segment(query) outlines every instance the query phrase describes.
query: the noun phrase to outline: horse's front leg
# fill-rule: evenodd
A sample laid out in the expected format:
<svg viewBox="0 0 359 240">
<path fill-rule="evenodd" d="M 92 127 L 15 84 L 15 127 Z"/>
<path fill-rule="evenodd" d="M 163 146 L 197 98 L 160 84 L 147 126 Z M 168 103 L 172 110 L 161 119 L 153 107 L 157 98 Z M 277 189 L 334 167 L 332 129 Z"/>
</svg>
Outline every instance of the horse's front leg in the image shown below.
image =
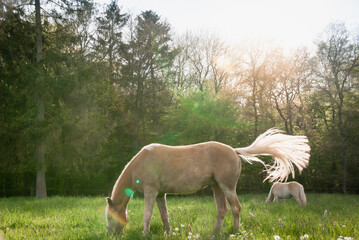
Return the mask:
<svg viewBox="0 0 359 240">
<path fill-rule="evenodd" d="M 168 214 L 166 202 L 166 195 L 162 195 L 164 196 L 158 196 L 156 199 L 157 204 L 164 227 L 166 234 L 169 234 L 170 230 L 170 227 L 168 218 Z"/>
<path fill-rule="evenodd" d="M 151 187 L 149 187 L 144 189 L 144 199 L 145 203 L 144 210 L 144 222 L 143 235 L 145 236 L 149 234 L 150 230 L 150 223 L 152 215 L 153 208 L 156 200 L 157 194 L 158 196 L 158 191 Z"/>
<path fill-rule="evenodd" d="M 274 196 L 272 192 L 272 190 L 270 190 L 269 194 L 266 200 L 267 203 L 273 202 L 274 198 Z"/>
</svg>

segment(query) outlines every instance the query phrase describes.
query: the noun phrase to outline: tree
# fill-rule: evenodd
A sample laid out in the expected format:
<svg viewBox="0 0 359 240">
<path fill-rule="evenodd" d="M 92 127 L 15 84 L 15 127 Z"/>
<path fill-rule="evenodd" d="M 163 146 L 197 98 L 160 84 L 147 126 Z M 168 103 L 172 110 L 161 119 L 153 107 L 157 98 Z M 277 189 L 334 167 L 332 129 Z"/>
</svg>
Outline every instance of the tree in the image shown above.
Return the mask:
<svg viewBox="0 0 359 240">
<path fill-rule="evenodd" d="M 256 136 L 259 134 L 259 130 L 261 118 L 270 120 L 272 125 L 273 120 L 272 113 L 267 111 L 270 104 L 268 98 L 266 98 L 269 89 L 271 76 L 268 70 L 271 64 L 271 60 L 276 51 L 274 48 L 265 46 L 264 44 L 260 42 L 245 44 L 243 56 L 241 60 L 242 70 L 240 73 L 238 86 L 242 89 L 241 92 L 243 94 L 242 98 L 245 98 L 244 102 L 246 111 L 244 113 L 250 117 L 250 121 L 253 122 L 253 135 Z"/>
<path fill-rule="evenodd" d="M 129 14 L 121 14 L 121 8 L 117 5 L 117 1 L 113 0 L 107 7 L 103 17 L 98 17 L 97 19 L 98 23 L 96 40 L 95 47 L 96 56 L 99 56 L 101 62 L 102 61 L 106 60 L 108 65 L 109 77 L 110 81 L 114 81 L 116 75 L 118 80 L 119 73 L 120 57 L 121 48 L 123 43 L 122 38 L 123 32 L 123 28 L 127 22 L 129 18 Z"/>
<path fill-rule="evenodd" d="M 344 111 L 346 103 L 346 98 L 350 92 L 354 90 L 355 83 L 357 76 L 354 72 L 359 65 L 359 42 L 351 39 L 350 35 L 343 23 L 333 23 L 328 26 L 325 38 L 318 41 L 317 46 L 318 67 L 317 72 L 318 80 L 316 84 L 317 89 L 327 98 L 328 110 L 325 114 L 325 118 L 330 121 L 329 129 L 333 135 L 333 139 L 337 146 L 337 150 L 340 154 L 342 169 L 342 177 L 341 184 L 343 193 L 347 193 L 348 150 L 348 136 L 346 130 L 350 120 Z"/>
<path fill-rule="evenodd" d="M 145 143 L 147 141 L 146 128 L 149 125 L 155 126 L 158 122 L 165 106 L 169 104 L 171 100 L 164 75 L 163 71 L 171 66 L 174 57 L 175 51 L 171 49 L 170 42 L 171 42 L 170 27 L 167 23 L 161 21 L 160 17 L 155 13 L 151 11 L 146 11 L 137 16 L 135 23 L 131 27 L 128 39 L 128 43 L 124 45 L 122 54 L 123 58 L 121 86 L 127 108 L 131 113 L 131 122 L 137 125 L 134 129 L 135 140 L 134 143 L 134 148 L 138 148 L 139 142 Z"/>
<path fill-rule="evenodd" d="M 311 72 L 309 62 L 309 53 L 304 49 L 298 49 L 287 56 L 284 55 L 282 51 L 278 51 L 273 58 L 273 62 L 269 68 L 270 80 L 270 89 L 268 92 L 268 98 L 274 101 L 274 106 L 284 123 L 285 129 L 288 134 L 294 134 L 294 127 L 299 128 L 304 128 L 303 109 L 304 106 L 302 93 L 308 82 Z"/>
<path fill-rule="evenodd" d="M 33 142 L 33 137 L 35 134 L 34 126 L 36 121 L 34 114 L 34 109 L 32 89 L 34 82 L 33 73 L 36 56 L 35 47 L 35 26 L 31 22 L 27 21 L 23 9 L 10 4 L 1 7 L 0 14 L 0 174 L 1 182 L 0 191 L 2 196 L 22 194 L 28 194 L 23 188 L 29 188 L 34 181 L 34 177 L 32 174 L 35 170 L 31 160 L 34 159 Z M 32 169 L 32 172 L 27 172 L 28 169 Z"/>
<path fill-rule="evenodd" d="M 35 96 L 37 107 L 37 121 L 39 126 L 41 126 L 44 119 L 44 99 L 42 86 L 44 84 L 42 83 L 43 79 L 41 75 L 41 64 L 43 57 L 42 29 L 40 0 L 35 0 L 35 8 L 36 30 L 36 62 L 38 66 L 39 74 L 36 80 Z M 36 154 L 37 158 L 36 189 L 36 198 L 46 198 L 47 196 L 46 186 L 45 171 L 45 148 L 43 136 L 40 135 L 37 141 Z"/>
</svg>

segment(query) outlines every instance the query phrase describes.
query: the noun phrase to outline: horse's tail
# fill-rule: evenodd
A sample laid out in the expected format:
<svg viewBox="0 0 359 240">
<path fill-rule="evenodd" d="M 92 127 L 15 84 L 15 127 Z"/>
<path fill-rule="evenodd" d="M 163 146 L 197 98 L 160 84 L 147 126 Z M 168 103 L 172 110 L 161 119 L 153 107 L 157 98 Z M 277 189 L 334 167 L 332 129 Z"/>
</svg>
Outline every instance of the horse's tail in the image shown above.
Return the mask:
<svg viewBox="0 0 359 240">
<path fill-rule="evenodd" d="M 289 174 L 292 173 L 293 179 L 295 175 L 293 164 L 298 168 L 300 173 L 309 164 L 310 151 L 310 147 L 308 144 L 308 140 L 306 136 L 295 136 L 283 134 L 280 130 L 273 128 L 258 136 L 257 138 L 250 146 L 242 148 L 235 148 L 235 150 L 239 155 L 243 159 L 249 163 L 252 163 L 253 161 L 262 163 L 266 168 L 267 176 L 265 180 L 269 179 L 270 182 L 287 180 Z M 268 165 L 255 156 L 259 156 L 257 155 L 270 156 L 274 157 L 274 162 L 273 166 Z"/>
<path fill-rule="evenodd" d="M 302 206 L 305 206 L 307 203 L 306 194 L 305 196 L 304 188 L 301 184 L 300 186 L 299 195 L 300 201 L 301 199 Z"/>
</svg>

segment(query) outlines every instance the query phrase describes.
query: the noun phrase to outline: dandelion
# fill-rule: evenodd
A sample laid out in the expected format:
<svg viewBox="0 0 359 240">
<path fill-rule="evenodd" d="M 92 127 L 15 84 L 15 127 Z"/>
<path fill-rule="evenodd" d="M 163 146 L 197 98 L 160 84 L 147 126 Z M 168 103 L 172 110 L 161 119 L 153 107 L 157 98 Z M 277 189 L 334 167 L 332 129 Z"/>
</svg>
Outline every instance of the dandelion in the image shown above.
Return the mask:
<svg viewBox="0 0 359 240">
<path fill-rule="evenodd" d="M 281 239 L 280 236 L 276 235 L 273 236 L 274 240 L 280 240 Z"/>
</svg>

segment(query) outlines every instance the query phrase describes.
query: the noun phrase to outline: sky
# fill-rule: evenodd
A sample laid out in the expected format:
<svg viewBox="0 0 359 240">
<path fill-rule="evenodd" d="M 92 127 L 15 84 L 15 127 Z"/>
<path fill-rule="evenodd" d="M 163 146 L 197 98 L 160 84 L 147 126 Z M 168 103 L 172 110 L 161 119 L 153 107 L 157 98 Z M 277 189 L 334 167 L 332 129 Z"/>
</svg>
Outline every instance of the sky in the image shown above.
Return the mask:
<svg viewBox="0 0 359 240">
<path fill-rule="evenodd" d="M 119 6 L 127 13 L 131 13 L 136 15 L 146 10 L 152 10 L 169 23 L 175 33 L 181 34 L 187 31 L 198 32 L 203 31 L 210 34 L 215 34 L 225 41 L 232 43 L 238 43 L 243 40 L 259 39 L 271 41 L 286 48 L 292 48 L 313 45 L 314 40 L 318 38 L 320 33 L 324 31 L 328 24 L 337 21 L 341 21 L 346 23 L 348 29 L 354 29 L 359 33 L 359 0 L 118 0 Z M 99 3 L 108 3 L 112 0 L 94 0 Z"/>
</svg>

